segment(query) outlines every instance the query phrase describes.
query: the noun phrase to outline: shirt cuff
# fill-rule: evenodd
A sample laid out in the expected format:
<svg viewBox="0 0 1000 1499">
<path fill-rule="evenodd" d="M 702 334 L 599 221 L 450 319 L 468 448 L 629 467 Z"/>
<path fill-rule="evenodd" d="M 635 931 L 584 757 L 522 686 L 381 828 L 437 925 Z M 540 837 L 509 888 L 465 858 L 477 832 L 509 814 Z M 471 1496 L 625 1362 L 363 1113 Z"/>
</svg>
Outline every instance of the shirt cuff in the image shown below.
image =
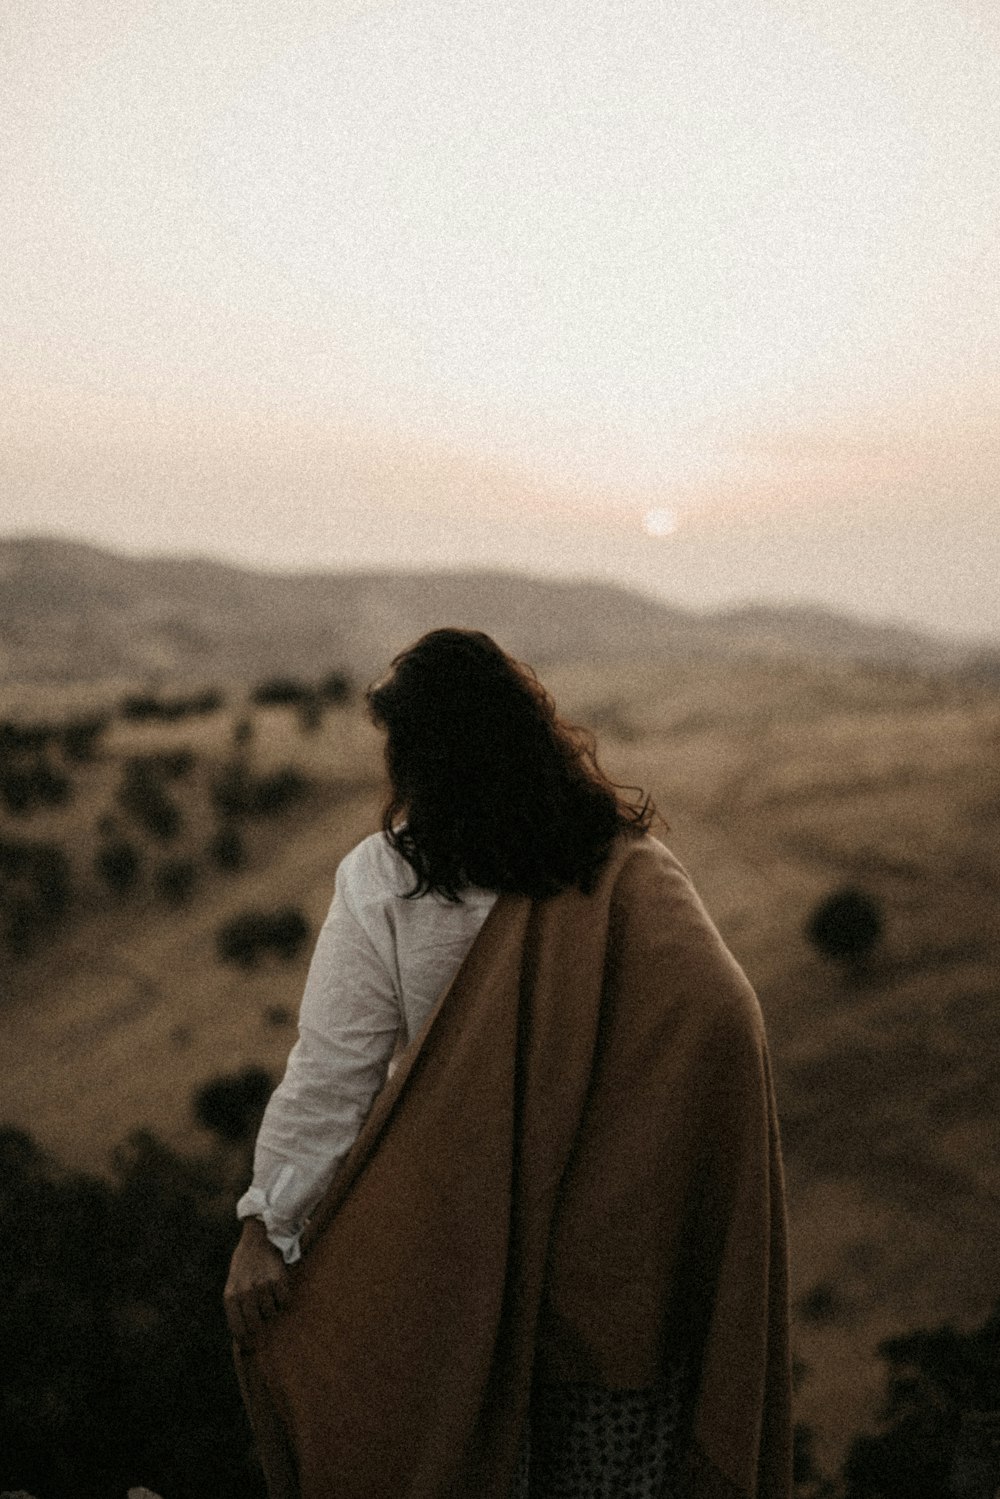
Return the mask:
<svg viewBox="0 0 1000 1499">
<path fill-rule="evenodd" d="M 293 1264 L 302 1257 L 299 1241 L 304 1225 L 294 1228 L 278 1220 L 270 1208 L 264 1191 L 252 1185 L 237 1202 L 236 1213 L 239 1220 L 252 1216 L 260 1217 L 264 1223 L 268 1239 L 279 1249 L 286 1264 Z"/>
</svg>

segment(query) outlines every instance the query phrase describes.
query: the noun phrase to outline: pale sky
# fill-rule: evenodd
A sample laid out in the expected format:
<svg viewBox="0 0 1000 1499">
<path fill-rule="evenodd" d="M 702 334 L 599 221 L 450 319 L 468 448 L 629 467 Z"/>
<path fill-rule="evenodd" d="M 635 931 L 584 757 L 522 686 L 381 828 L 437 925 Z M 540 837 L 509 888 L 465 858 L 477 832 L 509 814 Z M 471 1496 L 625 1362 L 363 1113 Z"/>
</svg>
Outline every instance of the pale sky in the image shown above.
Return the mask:
<svg viewBox="0 0 1000 1499">
<path fill-rule="evenodd" d="M 199 552 L 270 568 L 485 564 L 617 579 L 699 607 L 759 598 L 812 600 L 955 634 L 1000 636 L 1000 23 L 989 0 L 416 0 L 409 4 L 250 0 L 31 0 L 0 20 L 2 283 L 0 287 L 0 533 L 48 531 L 136 551 Z"/>
</svg>

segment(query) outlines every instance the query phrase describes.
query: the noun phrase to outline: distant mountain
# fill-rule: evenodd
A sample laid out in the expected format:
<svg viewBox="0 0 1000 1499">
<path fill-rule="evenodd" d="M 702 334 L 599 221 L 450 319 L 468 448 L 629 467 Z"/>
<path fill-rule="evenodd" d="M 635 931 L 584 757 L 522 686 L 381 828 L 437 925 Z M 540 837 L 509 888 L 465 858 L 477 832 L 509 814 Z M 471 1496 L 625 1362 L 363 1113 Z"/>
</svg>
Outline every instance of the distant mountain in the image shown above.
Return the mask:
<svg viewBox="0 0 1000 1499">
<path fill-rule="evenodd" d="M 864 660 L 932 668 L 962 668 L 976 656 L 990 668 L 996 657 L 902 626 L 861 621 L 821 607 L 756 604 L 710 612 L 690 611 L 608 583 L 559 581 L 499 572 L 357 572 L 275 573 L 256 571 L 200 556 L 130 556 L 82 542 L 43 535 L 0 538 L 0 681 L 83 680 L 113 677 L 152 681 L 195 676 L 242 679 L 285 670 L 312 676 L 340 667 L 364 677 L 377 672 L 394 652 L 428 629 L 446 623 L 485 629 L 516 655 L 538 665 L 560 660 L 608 661 L 744 653 Z"/>
</svg>

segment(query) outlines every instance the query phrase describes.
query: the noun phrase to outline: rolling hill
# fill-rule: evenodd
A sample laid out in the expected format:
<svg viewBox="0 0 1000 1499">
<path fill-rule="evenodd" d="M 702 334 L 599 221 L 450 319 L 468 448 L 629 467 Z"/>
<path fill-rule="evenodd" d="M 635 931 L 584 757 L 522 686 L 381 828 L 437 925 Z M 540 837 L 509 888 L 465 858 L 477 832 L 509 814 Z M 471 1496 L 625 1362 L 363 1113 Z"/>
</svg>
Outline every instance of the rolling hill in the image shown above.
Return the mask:
<svg viewBox="0 0 1000 1499">
<path fill-rule="evenodd" d="M 116 678 L 145 682 L 200 675 L 230 679 L 285 669 L 312 676 L 339 667 L 365 678 L 377 672 L 392 654 L 424 631 L 440 624 L 469 625 L 494 634 L 512 653 L 537 665 L 578 659 L 598 663 L 757 654 L 896 663 L 922 669 L 960 668 L 978 653 L 908 627 L 857 620 L 814 605 L 776 606 L 760 603 L 712 612 L 690 611 L 605 582 L 563 582 L 497 572 L 276 573 L 253 571 L 204 557 L 131 557 L 77 540 L 25 535 L 0 539 L 0 682 L 74 681 Z"/>
<path fill-rule="evenodd" d="M 60 840 L 89 894 L 66 929 L 0 981 L 0 1046 L 6 1059 L 3 1121 L 27 1128 L 67 1163 L 100 1173 L 128 1129 L 149 1126 L 176 1148 L 207 1148 L 190 1108 L 195 1089 L 248 1065 L 281 1072 L 309 955 L 242 974 L 217 961 L 218 925 L 250 904 L 300 906 L 314 932 L 328 904 L 338 859 L 376 824 L 382 787 L 377 735 L 354 705 L 330 711 L 318 731 L 306 733 L 286 708 L 249 709 L 240 691 L 269 669 L 373 671 L 394 647 L 443 617 L 481 625 L 540 666 L 561 710 L 597 731 L 603 761 L 616 778 L 651 790 L 669 826 L 655 831 L 678 854 L 762 1000 L 773 1056 L 789 1189 L 796 1350 L 806 1369 L 797 1410 L 820 1434 L 820 1456 L 832 1466 L 853 1434 L 872 1421 L 881 1388 L 877 1341 L 919 1325 L 977 1325 L 1000 1297 L 992 1246 L 1000 1233 L 1000 1086 L 994 1035 L 1000 988 L 1000 693 L 953 659 L 933 667 L 935 644 L 810 611 L 748 609 L 699 618 L 614 589 L 503 578 L 270 577 L 203 561 L 122 558 L 82 545 L 27 540 L 3 543 L 2 620 L 9 703 L 44 702 L 46 716 L 111 705 L 118 681 L 229 679 L 237 689 L 216 713 L 170 725 L 112 720 L 97 759 L 74 770 L 73 801 L 18 817 L 0 809 L 0 836 Z M 171 849 L 145 838 L 147 860 L 187 853 L 200 869 L 195 899 L 170 909 L 147 886 L 121 903 L 99 899 L 90 871 L 99 821 L 112 808 L 122 767 L 135 755 L 189 748 L 196 766 L 179 787 L 185 826 Z M 203 851 L 212 829 L 205 787 L 232 754 L 236 725 L 250 710 L 255 724 L 249 755 L 261 772 L 294 762 L 313 785 L 309 802 L 253 832 L 252 861 L 241 873 L 210 871 Z M 860 885 L 882 905 L 886 934 L 864 983 L 822 959 L 805 939 L 805 920 L 820 898 L 841 884 Z M 155 633 L 171 609 L 175 634 Z"/>
</svg>

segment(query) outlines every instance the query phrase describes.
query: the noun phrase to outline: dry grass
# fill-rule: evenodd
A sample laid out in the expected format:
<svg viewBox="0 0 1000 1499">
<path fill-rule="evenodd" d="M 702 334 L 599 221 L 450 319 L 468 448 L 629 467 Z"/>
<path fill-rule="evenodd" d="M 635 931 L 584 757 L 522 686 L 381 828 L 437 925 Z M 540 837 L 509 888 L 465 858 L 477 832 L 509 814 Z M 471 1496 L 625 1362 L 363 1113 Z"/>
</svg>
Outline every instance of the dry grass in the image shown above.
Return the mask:
<svg viewBox="0 0 1000 1499">
<path fill-rule="evenodd" d="M 687 867 L 716 923 L 758 990 L 767 1017 L 782 1115 L 791 1219 L 796 1349 L 808 1367 L 798 1412 L 820 1429 L 822 1458 L 832 1466 L 850 1435 L 873 1418 L 882 1370 L 873 1352 L 879 1337 L 948 1319 L 971 1327 L 1000 1296 L 992 1251 L 1000 1226 L 1000 1077 L 994 1042 L 1000 987 L 1000 697 L 917 671 L 745 660 L 635 668 L 567 667 L 544 675 L 562 710 L 597 729 L 603 762 L 616 778 L 651 789 L 671 827 L 661 835 Z M 329 901 L 337 861 L 375 822 L 381 778 L 378 739 L 354 709 L 331 714 L 319 735 L 303 736 L 286 710 L 258 711 L 253 754 L 261 769 L 292 761 L 318 782 L 311 806 L 257 833 L 252 868 L 238 876 L 213 875 L 189 908 L 174 912 L 147 899 L 113 910 L 95 908 L 14 978 L 0 1020 L 5 1069 L 4 1112 L 74 1164 L 102 1170 L 112 1145 L 134 1126 L 148 1123 L 172 1143 L 195 1149 L 203 1137 L 190 1120 L 190 1094 L 208 1078 L 252 1063 L 280 1072 L 295 1030 L 268 1022 L 274 1005 L 296 1012 L 309 955 L 244 976 L 216 963 L 213 933 L 224 918 L 247 904 L 301 904 L 315 931 Z M 5 827 L 34 836 L 60 836 L 83 862 L 96 815 L 107 806 L 121 755 L 187 743 L 199 753 L 200 775 L 227 755 L 236 705 L 213 717 L 170 728 L 117 725 L 106 743 L 107 759 L 82 773 L 76 803 Z M 818 899 L 846 880 L 864 885 L 884 907 L 887 935 L 866 982 L 856 985 L 810 950 L 802 926 Z M 19 712 L 49 711 L 25 689 Z M 48 690 L 49 708 L 70 700 L 70 689 Z M 203 825 L 189 830 L 193 848 L 208 835 Z"/>
</svg>

